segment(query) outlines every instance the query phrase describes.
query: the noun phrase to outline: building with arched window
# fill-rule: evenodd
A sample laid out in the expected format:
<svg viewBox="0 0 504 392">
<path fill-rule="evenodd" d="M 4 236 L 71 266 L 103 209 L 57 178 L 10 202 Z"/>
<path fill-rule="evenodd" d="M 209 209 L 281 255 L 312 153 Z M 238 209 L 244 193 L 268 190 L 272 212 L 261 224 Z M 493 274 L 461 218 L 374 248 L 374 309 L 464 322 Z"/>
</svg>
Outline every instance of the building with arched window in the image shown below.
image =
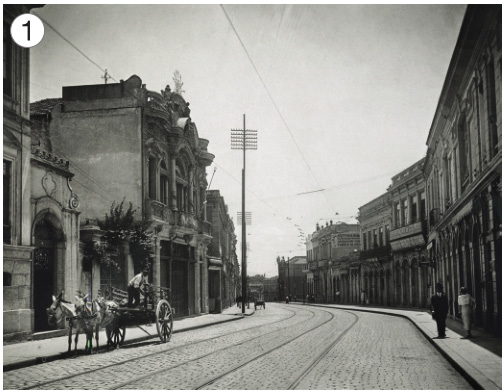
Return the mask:
<svg viewBox="0 0 504 392">
<path fill-rule="evenodd" d="M 4 6 L 4 37 L 3 133 L 3 340 L 33 338 L 35 334 L 46 333 L 50 328 L 47 322 L 46 308 L 52 303 L 52 296 L 62 291 L 73 292 L 77 283 L 79 200 L 70 182 L 74 174 L 70 168 L 70 162 L 54 152 L 43 130 L 30 122 L 29 87 L 29 49 L 20 47 L 11 40 L 10 25 L 16 17 L 38 6 L 13 4 Z"/>
<path fill-rule="evenodd" d="M 475 324 L 497 334 L 501 334 L 502 296 L 502 132 L 502 12 L 501 5 L 469 5 L 462 25 L 460 34 L 451 60 L 426 143 L 428 148 L 425 163 L 426 194 L 428 217 L 428 256 L 435 281 L 443 284 L 449 298 L 451 317 L 457 317 L 457 299 L 461 287 L 466 287 L 476 301 L 476 311 Z"/>
<path fill-rule="evenodd" d="M 159 93 L 148 90 L 139 77 L 134 75 L 127 80 L 108 84 L 63 87 L 62 98 L 35 102 L 32 107 L 46 107 L 45 113 L 32 113 L 33 123 L 44 123 L 54 151 L 60 152 L 72 161 L 75 172 L 73 187 L 81 197 L 82 226 L 81 237 L 84 242 L 100 243 L 103 234 L 97 224 L 111 211 L 111 205 L 118 206 L 123 201 L 132 205 L 133 220 L 147 222 L 146 232 L 153 238 L 150 256 L 150 279 L 152 283 L 171 290 L 170 301 L 176 317 L 209 311 L 207 247 L 211 239 L 210 223 L 206 221 L 204 204 L 207 185 L 206 170 L 215 156 L 207 151 L 208 141 L 199 137 L 196 125 L 191 119 L 189 105 L 180 94 L 171 91 L 169 86 Z M 128 281 L 138 272 L 140 264 L 126 239 L 114 249 L 120 267 L 113 277 L 104 278 L 107 271 L 95 262 L 88 271 L 83 272 L 84 277 L 77 288 L 83 291 L 89 289 L 95 295 L 105 292 L 112 279 L 115 287 L 125 290 Z"/>
</svg>

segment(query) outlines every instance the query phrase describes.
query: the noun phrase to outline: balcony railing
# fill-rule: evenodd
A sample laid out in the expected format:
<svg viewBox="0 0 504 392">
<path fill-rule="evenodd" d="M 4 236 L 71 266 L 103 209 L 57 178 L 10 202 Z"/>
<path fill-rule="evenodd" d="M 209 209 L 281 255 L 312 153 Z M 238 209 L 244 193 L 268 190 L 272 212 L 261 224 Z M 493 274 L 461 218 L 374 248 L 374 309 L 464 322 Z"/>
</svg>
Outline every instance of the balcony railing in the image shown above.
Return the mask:
<svg viewBox="0 0 504 392">
<path fill-rule="evenodd" d="M 196 230 L 200 233 L 211 234 L 211 227 L 210 223 L 196 217 L 194 213 L 173 210 L 159 201 L 151 200 L 148 204 L 149 210 L 148 212 L 153 216 L 169 224 Z"/>
<path fill-rule="evenodd" d="M 363 259 L 376 258 L 381 259 L 389 257 L 391 253 L 391 247 L 388 243 L 387 245 L 378 247 L 372 249 L 366 250 L 360 252 L 360 258 Z"/>
</svg>

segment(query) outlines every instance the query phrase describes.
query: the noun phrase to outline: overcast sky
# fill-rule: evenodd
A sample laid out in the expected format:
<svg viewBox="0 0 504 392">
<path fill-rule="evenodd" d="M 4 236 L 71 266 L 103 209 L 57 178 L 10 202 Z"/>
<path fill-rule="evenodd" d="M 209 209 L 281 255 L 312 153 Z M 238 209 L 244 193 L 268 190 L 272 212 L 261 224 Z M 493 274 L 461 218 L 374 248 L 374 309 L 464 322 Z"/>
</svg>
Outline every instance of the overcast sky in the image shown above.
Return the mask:
<svg viewBox="0 0 504 392">
<path fill-rule="evenodd" d="M 237 223 L 237 212 L 241 210 L 242 151 L 230 149 L 230 130 L 242 127 L 245 113 L 247 129 L 258 130 L 258 151 L 247 151 L 246 190 L 246 211 L 252 213 L 252 225 L 247 227 L 249 247 L 248 275 L 260 273 L 270 277 L 277 275 L 276 257 L 306 255 L 304 238 L 315 230 L 316 224 L 332 220 L 353 223 L 359 207 L 385 192 L 393 175 L 422 158 L 426 152 L 426 140 L 464 15 L 465 5 L 211 5 L 49 5 L 32 12 L 47 21 L 44 40 L 31 50 L 31 101 L 60 96 L 62 86 L 103 83 L 104 68 L 117 82 L 137 74 L 149 90 L 158 91 L 173 83 L 173 74 L 177 69 L 182 76 L 184 97 L 190 103 L 192 120 L 196 123 L 200 137 L 210 140 L 208 150 L 215 155 L 214 163 L 207 171 L 212 190 L 220 190 L 235 222 L 239 245 L 237 252 L 241 263 L 241 227 Z"/>
</svg>

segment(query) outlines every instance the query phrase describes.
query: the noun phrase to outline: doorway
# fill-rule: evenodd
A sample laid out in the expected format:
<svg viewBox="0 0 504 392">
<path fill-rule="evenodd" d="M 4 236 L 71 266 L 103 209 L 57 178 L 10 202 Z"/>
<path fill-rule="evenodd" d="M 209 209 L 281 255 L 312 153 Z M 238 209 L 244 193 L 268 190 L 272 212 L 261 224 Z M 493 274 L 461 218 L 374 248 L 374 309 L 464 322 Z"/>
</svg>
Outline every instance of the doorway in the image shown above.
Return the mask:
<svg viewBox="0 0 504 392">
<path fill-rule="evenodd" d="M 39 332 L 51 330 L 56 328 L 48 325 L 46 310 L 51 304 L 53 295 L 57 295 L 56 290 L 56 266 L 57 244 L 61 237 L 60 232 L 51 222 L 49 219 L 43 218 L 37 222 L 34 232 L 35 242 L 35 247 L 33 255 L 33 296 L 34 318 L 34 331 Z"/>
</svg>

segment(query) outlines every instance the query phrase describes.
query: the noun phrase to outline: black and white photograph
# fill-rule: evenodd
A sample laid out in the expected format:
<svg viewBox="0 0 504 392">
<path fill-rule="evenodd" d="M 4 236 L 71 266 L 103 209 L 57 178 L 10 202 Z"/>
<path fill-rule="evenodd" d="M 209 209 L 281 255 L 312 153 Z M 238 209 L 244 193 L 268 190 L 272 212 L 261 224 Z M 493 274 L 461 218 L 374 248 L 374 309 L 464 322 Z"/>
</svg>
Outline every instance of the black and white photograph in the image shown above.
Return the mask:
<svg viewBox="0 0 504 392">
<path fill-rule="evenodd" d="M 441 390 L 502 389 L 502 2 L 482 4 L 390 4 L 358 3 L 284 4 L 140 3 L 24 4 L 7 1 L 3 5 L 3 390 Z"/>
</svg>

